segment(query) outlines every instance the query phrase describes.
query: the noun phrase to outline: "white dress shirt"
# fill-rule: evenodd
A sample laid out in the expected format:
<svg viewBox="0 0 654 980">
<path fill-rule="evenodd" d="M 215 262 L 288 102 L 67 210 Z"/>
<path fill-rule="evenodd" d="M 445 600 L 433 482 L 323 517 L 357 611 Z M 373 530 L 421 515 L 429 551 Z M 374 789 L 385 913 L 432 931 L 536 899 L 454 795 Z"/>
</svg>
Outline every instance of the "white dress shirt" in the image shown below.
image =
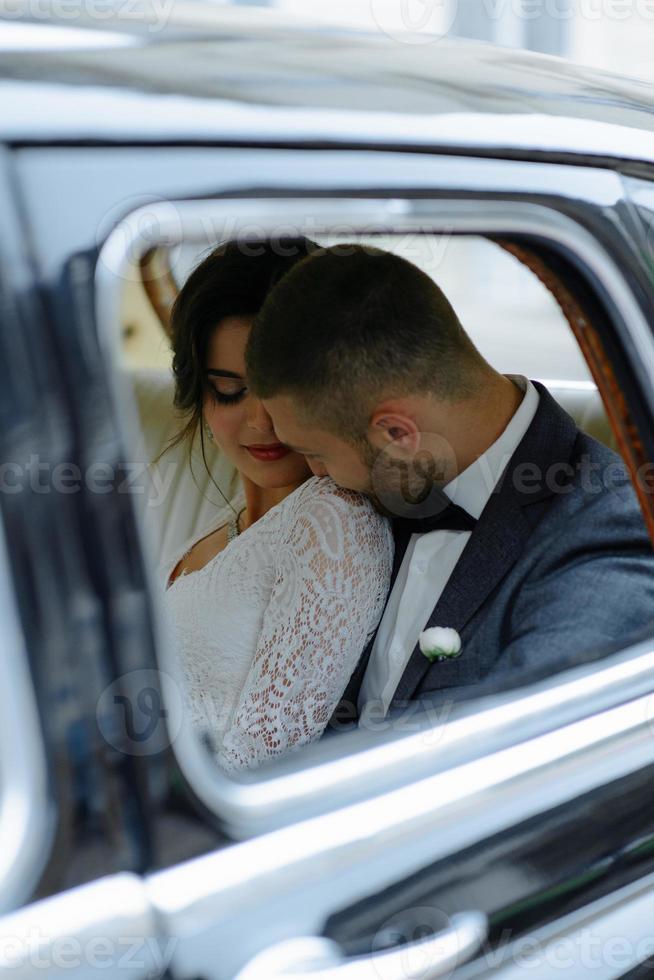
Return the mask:
<svg viewBox="0 0 654 980">
<path fill-rule="evenodd" d="M 421 534 L 412 534 L 380 624 L 360 690 L 358 704 L 361 724 L 369 710 L 377 718 L 386 712 L 419 637 L 440 597 L 471 535 L 470 531 L 437 530 Z M 478 520 L 489 500 L 494 488 L 532 421 L 539 403 L 539 393 L 525 377 L 509 375 L 510 379 L 525 392 L 523 400 L 504 431 L 488 450 L 443 488 L 444 494 Z"/>
</svg>

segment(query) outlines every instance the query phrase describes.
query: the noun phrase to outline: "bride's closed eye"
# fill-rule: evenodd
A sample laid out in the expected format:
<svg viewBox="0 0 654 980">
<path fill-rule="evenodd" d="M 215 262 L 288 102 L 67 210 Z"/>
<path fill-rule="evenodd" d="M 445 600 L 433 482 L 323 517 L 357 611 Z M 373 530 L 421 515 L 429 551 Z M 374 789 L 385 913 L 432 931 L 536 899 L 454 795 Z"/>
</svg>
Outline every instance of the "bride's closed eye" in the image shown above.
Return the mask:
<svg viewBox="0 0 654 980">
<path fill-rule="evenodd" d="M 217 381 L 212 381 L 208 383 L 209 392 L 214 400 L 220 404 L 234 404 L 240 401 L 244 397 L 249 389 L 241 382 L 225 380 L 221 380 Z"/>
</svg>

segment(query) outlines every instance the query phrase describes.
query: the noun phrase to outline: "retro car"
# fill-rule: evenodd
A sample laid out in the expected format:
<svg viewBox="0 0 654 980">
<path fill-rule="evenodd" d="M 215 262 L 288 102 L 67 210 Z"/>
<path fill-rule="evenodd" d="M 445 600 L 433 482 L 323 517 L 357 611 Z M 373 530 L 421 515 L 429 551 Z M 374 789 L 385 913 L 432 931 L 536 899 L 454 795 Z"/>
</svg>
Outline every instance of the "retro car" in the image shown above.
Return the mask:
<svg viewBox="0 0 654 980">
<path fill-rule="evenodd" d="M 367 236 L 426 261 L 447 240 L 452 284 L 486 330 L 480 340 L 503 367 L 541 378 L 581 427 L 619 449 L 632 474 L 647 526 L 654 535 L 654 225 L 654 90 L 643 83 L 578 68 L 562 60 L 442 39 L 418 46 L 382 35 L 297 24 L 276 14 L 181 3 L 160 31 L 141 16 L 87 17 L 88 45 L 53 42 L 16 45 L 0 53 L 0 360 L 2 413 L 0 739 L 0 970 L 13 977 L 89 976 L 213 980 L 296 977 L 644 977 L 652 974 L 654 882 L 654 626 L 608 653 L 581 656 L 572 669 L 519 671 L 509 684 L 481 687 L 436 718 L 417 714 L 404 726 L 342 732 L 264 769 L 233 778 L 216 769 L 200 741 L 180 723 L 171 653 L 152 572 L 160 550 L 199 527 L 213 504 L 179 462 L 160 511 L 146 508 L 145 464 L 165 443 L 175 426 L 165 334 L 167 310 L 194 255 L 226 237 L 277 233 L 288 225 L 325 240 Z M 517 280 L 535 305 L 512 307 L 512 334 L 502 333 Z M 6 1 L 2 17 L 29 30 L 36 16 Z M 233 478 L 215 457 L 213 477 Z"/>
</svg>

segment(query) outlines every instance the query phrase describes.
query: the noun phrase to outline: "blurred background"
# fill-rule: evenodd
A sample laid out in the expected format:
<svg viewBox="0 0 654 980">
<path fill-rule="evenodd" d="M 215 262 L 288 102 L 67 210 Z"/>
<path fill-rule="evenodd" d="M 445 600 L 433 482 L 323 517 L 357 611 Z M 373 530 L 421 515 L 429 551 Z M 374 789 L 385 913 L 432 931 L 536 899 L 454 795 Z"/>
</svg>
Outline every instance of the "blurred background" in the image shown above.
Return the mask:
<svg viewBox="0 0 654 980">
<path fill-rule="evenodd" d="M 318 17 L 327 22 L 347 23 L 377 31 L 381 20 L 383 26 L 412 27 L 419 31 L 428 29 L 456 36 L 483 40 L 513 48 L 521 48 L 566 57 L 582 64 L 654 80 L 654 0 L 267 0 L 232 0 L 236 4 L 246 6 L 266 6 Z"/>
</svg>

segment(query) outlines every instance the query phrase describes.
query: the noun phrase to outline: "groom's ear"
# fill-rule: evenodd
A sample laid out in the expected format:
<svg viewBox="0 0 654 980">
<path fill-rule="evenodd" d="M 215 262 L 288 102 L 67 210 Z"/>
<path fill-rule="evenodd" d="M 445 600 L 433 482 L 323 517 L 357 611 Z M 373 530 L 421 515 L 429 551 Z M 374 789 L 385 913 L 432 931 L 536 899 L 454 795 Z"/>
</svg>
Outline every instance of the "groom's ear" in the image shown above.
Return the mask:
<svg viewBox="0 0 654 980">
<path fill-rule="evenodd" d="M 388 410 L 382 407 L 374 412 L 371 418 L 368 433 L 370 442 L 379 449 L 392 449 L 406 455 L 415 455 L 420 445 L 420 432 L 413 418 L 399 411 Z"/>
</svg>

